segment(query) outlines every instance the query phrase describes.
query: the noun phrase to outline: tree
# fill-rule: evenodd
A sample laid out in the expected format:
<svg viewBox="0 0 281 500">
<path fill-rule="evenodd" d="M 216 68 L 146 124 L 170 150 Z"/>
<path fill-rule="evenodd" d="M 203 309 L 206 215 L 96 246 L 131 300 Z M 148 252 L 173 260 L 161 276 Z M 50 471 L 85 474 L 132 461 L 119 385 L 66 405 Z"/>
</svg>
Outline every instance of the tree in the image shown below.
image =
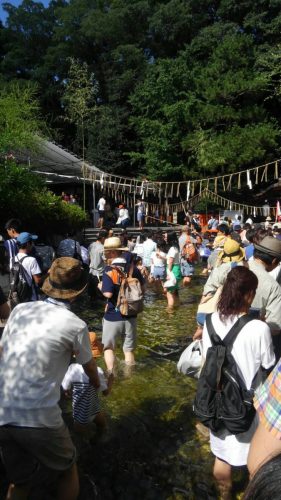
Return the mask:
<svg viewBox="0 0 281 500">
<path fill-rule="evenodd" d="M 86 223 L 86 216 L 80 207 L 73 207 L 62 202 L 61 199 L 47 190 L 44 180 L 24 166 L 16 163 L 13 154 L 17 155 L 21 152 L 25 152 L 29 150 L 35 150 L 40 153 L 41 140 L 38 135 L 45 128 L 42 120 L 38 115 L 39 106 L 35 95 L 36 89 L 32 83 L 20 84 L 12 81 L 10 85 L 2 83 L 0 89 L 0 223 L 2 227 L 9 218 L 18 217 L 32 230 L 42 233 L 42 230 L 51 236 L 51 232 L 57 232 L 79 229 Z"/>
<path fill-rule="evenodd" d="M 5 84 L 0 85 L 0 154 L 2 155 L 18 149 L 38 149 L 40 143 L 39 134 L 44 130 L 44 125 L 42 121 L 39 117 L 39 106 L 36 97 L 37 88 L 34 84 L 30 83 L 21 86 L 18 82 L 13 82 L 9 85 Z"/>
<path fill-rule="evenodd" d="M 93 74 L 89 74 L 88 66 L 85 62 L 81 64 L 76 60 L 72 58 L 70 61 L 70 67 L 66 83 L 66 87 L 63 98 L 63 102 L 65 106 L 66 113 L 70 121 L 76 125 L 81 138 L 83 167 L 83 207 L 85 212 L 86 201 L 85 196 L 85 128 L 87 121 L 94 112 L 95 110 L 95 99 L 98 88 Z"/>
</svg>

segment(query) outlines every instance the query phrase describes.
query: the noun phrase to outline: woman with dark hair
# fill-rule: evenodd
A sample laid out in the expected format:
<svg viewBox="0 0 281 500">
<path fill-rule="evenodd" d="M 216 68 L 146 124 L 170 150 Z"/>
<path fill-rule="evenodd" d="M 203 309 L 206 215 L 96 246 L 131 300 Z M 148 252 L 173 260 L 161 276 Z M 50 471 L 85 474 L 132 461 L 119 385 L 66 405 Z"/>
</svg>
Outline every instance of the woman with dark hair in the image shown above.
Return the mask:
<svg viewBox="0 0 281 500">
<path fill-rule="evenodd" d="M 244 326 L 234 340 L 231 352 L 237 366 L 238 372 L 242 378 L 248 390 L 252 388 L 256 389 L 262 381 L 262 373 L 261 368 L 269 369 L 274 363 L 275 359 L 272 343 L 270 330 L 266 323 L 257 319 L 253 319 Z M 212 314 L 211 318 L 216 334 L 223 340 L 239 317 L 248 313 L 257 289 L 258 280 L 255 274 L 244 266 L 237 266 L 229 272 L 221 293 L 216 312 Z M 232 466 L 241 466 L 246 465 L 250 442 L 257 425 L 257 417 L 255 417 L 248 431 L 235 435 L 231 434 L 223 427 L 217 432 L 210 431 L 210 442 L 211 450 L 215 456 L 214 476 L 217 481 L 222 500 L 230 500 L 232 484 Z M 212 345 L 205 322 L 203 333 L 203 356 L 205 359 L 208 348 Z"/>
<path fill-rule="evenodd" d="M 280 500 L 281 482 L 281 454 L 278 454 L 262 465 L 254 476 L 250 482 L 244 495 L 242 500 Z"/>
<path fill-rule="evenodd" d="M 164 290 L 166 290 L 167 300 L 169 308 L 173 308 L 178 297 L 178 292 L 179 282 L 181 281 L 182 277 L 180 266 L 180 251 L 179 244 L 176 232 L 175 231 L 167 233 L 166 243 L 167 241 L 167 280 L 164 284 Z"/>
</svg>

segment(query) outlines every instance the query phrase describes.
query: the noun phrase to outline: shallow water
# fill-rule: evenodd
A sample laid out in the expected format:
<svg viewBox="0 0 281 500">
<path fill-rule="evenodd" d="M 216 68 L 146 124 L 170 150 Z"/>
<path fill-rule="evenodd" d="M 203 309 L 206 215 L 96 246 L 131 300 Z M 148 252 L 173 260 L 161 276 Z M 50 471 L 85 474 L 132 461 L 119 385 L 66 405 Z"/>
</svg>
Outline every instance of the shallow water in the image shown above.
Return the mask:
<svg viewBox="0 0 281 500">
<path fill-rule="evenodd" d="M 111 394 L 107 397 L 102 397 L 102 402 L 108 418 L 108 431 L 102 436 L 94 435 L 89 442 L 89 436 L 85 439 L 72 435 L 78 451 L 78 462 L 80 481 L 80 490 L 79 500 L 180 500 L 184 499 L 197 500 L 214 500 L 218 498 L 212 479 L 213 458 L 209 449 L 208 440 L 196 431 L 196 421 L 192 413 L 192 405 L 196 384 L 194 380 L 178 373 L 176 367 L 180 354 L 190 341 L 196 326 L 195 317 L 197 306 L 205 279 L 195 276 L 190 286 L 180 290 L 180 306 L 172 312 L 167 312 L 166 301 L 160 290 L 149 288 L 146 294 L 144 311 L 138 318 L 138 347 L 136 351 L 136 365 L 130 374 L 123 362 L 123 355 L 120 342 L 117 352 L 117 374 Z M 95 331 L 101 336 L 103 305 L 90 305 L 88 298 L 85 294 L 75 306 L 75 312 L 87 322 L 90 330 Z M 55 499 L 50 475 L 45 472 L 30 496 L 30 500 L 51 500 Z M 7 485 L 4 473 L 0 468 L 0 499 L 4 498 Z M 236 475 L 236 491 L 241 491 L 245 485 L 244 476 Z M 71 414 L 71 406 L 69 402 L 66 406 L 68 422 Z M 97 363 L 104 368 L 103 358 L 98 358 Z M 241 498 L 239 494 L 232 498 Z"/>
<path fill-rule="evenodd" d="M 81 454 L 80 463 L 80 471 L 82 482 L 81 498 L 119 499 L 125 500 L 138 499 L 215 499 L 216 495 L 211 476 L 212 464 L 213 460 L 209 451 L 208 441 L 196 431 L 192 408 L 195 386 L 195 381 L 177 373 L 176 363 L 183 349 L 190 341 L 196 327 L 195 316 L 198 302 L 204 281 L 197 275 L 189 287 L 180 289 L 180 306 L 172 312 L 167 312 L 166 299 L 159 290 L 149 288 L 146 295 L 144 312 L 138 317 L 138 347 L 136 351 L 137 364 L 130 374 L 124 364 L 121 343 L 116 353 L 118 358 L 117 375 L 111 394 L 107 398 L 103 397 L 103 404 L 108 416 L 108 433 L 100 440 L 95 439 L 93 449 Z M 89 328 L 101 334 L 102 307 L 89 308 L 85 298 L 79 305 L 79 314 L 88 322 Z M 98 363 L 104 368 L 103 360 L 99 358 Z"/>
</svg>

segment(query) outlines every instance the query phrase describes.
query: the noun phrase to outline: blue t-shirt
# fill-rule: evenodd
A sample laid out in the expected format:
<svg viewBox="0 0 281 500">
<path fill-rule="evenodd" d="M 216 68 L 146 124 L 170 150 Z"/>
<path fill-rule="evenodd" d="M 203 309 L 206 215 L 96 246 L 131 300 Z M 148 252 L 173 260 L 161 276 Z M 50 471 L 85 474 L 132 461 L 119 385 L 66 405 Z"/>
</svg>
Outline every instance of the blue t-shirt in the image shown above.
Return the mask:
<svg viewBox="0 0 281 500">
<path fill-rule="evenodd" d="M 245 248 L 245 254 L 246 260 L 250 260 L 248 259 L 253 256 L 254 250 L 254 246 L 252 243 L 246 247 Z"/>
<path fill-rule="evenodd" d="M 106 266 L 103 276 L 102 281 L 102 293 L 106 292 L 113 293 L 113 296 L 109 299 L 107 301 L 104 317 L 107 321 L 123 321 L 127 319 L 127 317 L 122 315 L 119 310 L 116 306 L 121 282 L 121 276 L 115 268 L 113 268 L 117 266 Z M 136 267 L 134 267 L 132 277 L 137 278 L 140 282 L 142 286 L 145 281 L 140 272 Z M 121 264 L 117 263 L 119 268 L 124 271 L 125 263 Z"/>
</svg>

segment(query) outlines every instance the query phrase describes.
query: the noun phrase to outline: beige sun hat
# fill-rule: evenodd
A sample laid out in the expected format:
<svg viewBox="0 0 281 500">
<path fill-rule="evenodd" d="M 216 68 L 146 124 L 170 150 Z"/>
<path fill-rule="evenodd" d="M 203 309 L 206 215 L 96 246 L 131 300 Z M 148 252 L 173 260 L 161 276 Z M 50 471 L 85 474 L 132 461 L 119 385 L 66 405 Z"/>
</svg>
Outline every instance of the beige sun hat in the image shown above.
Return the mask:
<svg viewBox="0 0 281 500">
<path fill-rule="evenodd" d="M 112 250 L 123 251 L 128 251 L 128 247 L 122 247 L 121 241 L 119 237 L 109 237 L 111 238 L 107 238 L 104 243 L 104 251 Z"/>
<path fill-rule="evenodd" d="M 254 244 L 254 248 L 264 253 L 274 257 L 280 258 L 281 256 L 281 241 L 278 239 L 271 236 L 265 236 L 262 241 L 258 244 Z"/>
<path fill-rule="evenodd" d="M 66 300 L 74 298 L 82 293 L 87 286 L 88 278 L 87 271 L 82 268 L 80 261 L 71 257 L 60 257 L 53 262 L 49 271 L 49 275 L 45 280 L 42 287 L 43 293 L 53 298 L 60 299 L 66 299 Z"/>
<path fill-rule="evenodd" d="M 245 252 L 238 242 L 228 237 L 224 245 L 222 252 L 220 252 L 218 256 L 222 261 L 223 263 L 234 262 L 238 262 L 242 261 L 245 257 Z"/>
</svg>

